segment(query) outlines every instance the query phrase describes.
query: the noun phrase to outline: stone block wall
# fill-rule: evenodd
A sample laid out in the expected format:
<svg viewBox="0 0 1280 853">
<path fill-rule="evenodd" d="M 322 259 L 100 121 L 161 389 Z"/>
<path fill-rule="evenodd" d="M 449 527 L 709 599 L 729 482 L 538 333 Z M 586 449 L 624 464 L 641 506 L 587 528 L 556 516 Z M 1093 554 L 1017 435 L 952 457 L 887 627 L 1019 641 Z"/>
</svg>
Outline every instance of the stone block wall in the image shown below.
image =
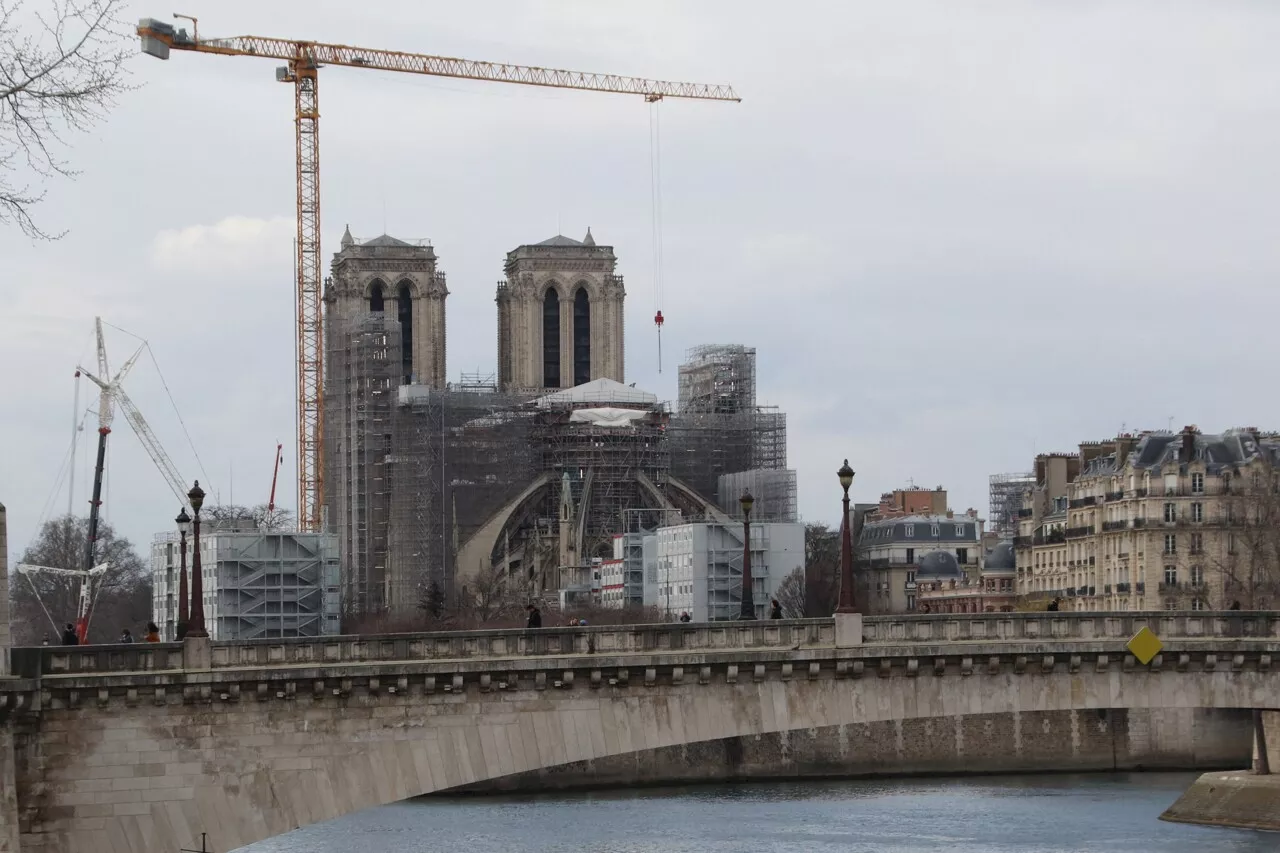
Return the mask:
<svg viewBox="0 0 1280 853">
<path fill-rule="evenodd" d="M 449 793 L 491 793 L 740 780 L 1021 772 L 1215 769 L 1242 766 L 1249 756 L 1251 715 L 1249 711 L 1177 708 L 1031 712 L 898 720 L 728 738 L 585 761 L 489 781 Z"/>
</svg>

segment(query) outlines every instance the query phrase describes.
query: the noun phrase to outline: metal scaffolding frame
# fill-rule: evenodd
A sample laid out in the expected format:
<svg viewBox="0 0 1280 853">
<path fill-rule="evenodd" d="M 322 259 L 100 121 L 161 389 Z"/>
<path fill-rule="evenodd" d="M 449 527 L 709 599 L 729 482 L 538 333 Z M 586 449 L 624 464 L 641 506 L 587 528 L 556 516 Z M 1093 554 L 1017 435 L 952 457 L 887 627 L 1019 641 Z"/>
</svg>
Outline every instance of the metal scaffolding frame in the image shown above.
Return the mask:
<svg viewBox="0 0 1280 853">
<path fill-rule="evenodd" d="M 329 528 L 338 531 L 340 559 L 343 569 L 342 600 L 345 614 L 382 612 L 386 607 L 388 590 L 387 557 L 387 536 L 391 507 L 386 462 L 391 443 L 395 394 L 402 375 L 400 323 L 386 312 L 369 312 L 345 319 L 330 318 L 326 328 L 325 437 L 325 494 Z"/>
<path fill-rule="evenodd" d="M 989 517 L 991 526 L 1001 539 L 1012 539 L 1018 535 L 1018 512 L 1022 505 L 1025 492 L 1036 487 L 1036 478 L 1033 472 L 1005 473 L 991 475 L 989 479 Z"/>
</svg>

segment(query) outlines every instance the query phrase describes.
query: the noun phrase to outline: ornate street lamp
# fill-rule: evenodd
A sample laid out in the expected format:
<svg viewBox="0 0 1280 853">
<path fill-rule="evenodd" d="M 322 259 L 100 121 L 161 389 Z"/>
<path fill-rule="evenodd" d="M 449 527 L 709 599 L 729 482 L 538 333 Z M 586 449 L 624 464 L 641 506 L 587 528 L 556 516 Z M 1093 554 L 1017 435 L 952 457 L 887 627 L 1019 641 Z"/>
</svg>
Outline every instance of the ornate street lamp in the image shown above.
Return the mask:
<svg viewBox="0 0 1280 853">
<path fill-rule="evenodd" d="M 846 458 L 843 464 L 837 473 L 843 491 L 841 537 L 841 551 L 840 562 L 841 574 L 839 603 L 836 613 L 856 613 L 852 564 L 852 556 L 849 490 L 855 475 Z"/>
<path fill-rule="evenodd" d="M 180 536 L 180 574 L 178 598 L 178 607 L 176 631 L 176 638 L 180 640 L 185 636 L 188 627 L 189 615 L 189 595 L 187 571 L 187 536 L 191 527 L 191 519 L 183 506 L 175 520 Z"/>
<path fill-rule="evenodd" d="M 755 620 L 756 616 L 753 595 L 753 581 L 751 570 L 750 513 L 754 500 L 748 489 L 744 491 L 740 499 L 740 503 L 743 513 L 744 546 L 743 559 L 741 606 L 739 620 Z"/>
<path fill-rule="evenodd" d="M 200 540 L 200 511 L 205 494 L 197 480 L 187 495 L 194 514 L 193 523 L 193 554 L 189 622 L 185 637 L 204 638 L 209 637 L 205 624 L 205 613 L 203 601 L 203 585 Z"/>
</svg>

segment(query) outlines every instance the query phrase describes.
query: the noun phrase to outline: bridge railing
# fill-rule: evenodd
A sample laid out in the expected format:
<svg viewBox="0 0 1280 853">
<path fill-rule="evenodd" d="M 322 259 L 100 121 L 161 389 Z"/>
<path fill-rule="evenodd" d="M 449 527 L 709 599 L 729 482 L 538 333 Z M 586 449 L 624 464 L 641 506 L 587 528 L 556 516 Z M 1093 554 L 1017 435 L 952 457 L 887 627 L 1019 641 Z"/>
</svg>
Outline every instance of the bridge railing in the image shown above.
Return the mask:
<svg viewBox="0 0 1280 853">
<path fill-rule="evenodd" d="M 717 652 L 744 649 L 798 650 L 833 646 L 836 641 L 833 618 L 746 622 L 681 623 L 370 635 L 213 642 L 211 650 L 212 669 L 235 669 L 333 665 L 426 660 L 473 660 L 496 658 Z M 1163 639 L 1280 639 L 1280 612 L 1145 611 L 1141 612 L 940 614 L 866 617 L 863 624 L 864 643 L 871 646 L 944 645 L 959 643 L 1126 641 L 1142 627 L 1148 627 Z M 21 648 L 12 650 L 13 675 L 21 678 L 98 673 L 139 673 L 183 670 L 185 653 L 181 643 L 143 644 Z"/>
<path fill-rule="evenodd" d="M 628 626 L 589 626 L 373 635 L 342 635 L 325 637 L 213 642 L 211 652 L 213 669 L 334 665 L 402 661 L 631 654 L 752 649 L 792 649 L 821 647 L 834 645 L 834 621 L 828 618 L 747 622 L 663 623 Z M 127 673 L 183 669 L 183 644 L 175 643 L 62 647 L 58 646 L 13 649 L 14 675 L 25 677 L 109 672 Z"/>
<path fill-rule="evenodd" d="M 1280 613 L 1265 611 L 1150 611 L 1073 613 L 1075 612 L 1033 612 L 880 616 L 865 618 L 864 637 L 868 643 L 930 643 L 941 644 L 958 642 L 1127 640 L 1145 626 L 1163 639 L 1280 638 Z"/>
</svg>

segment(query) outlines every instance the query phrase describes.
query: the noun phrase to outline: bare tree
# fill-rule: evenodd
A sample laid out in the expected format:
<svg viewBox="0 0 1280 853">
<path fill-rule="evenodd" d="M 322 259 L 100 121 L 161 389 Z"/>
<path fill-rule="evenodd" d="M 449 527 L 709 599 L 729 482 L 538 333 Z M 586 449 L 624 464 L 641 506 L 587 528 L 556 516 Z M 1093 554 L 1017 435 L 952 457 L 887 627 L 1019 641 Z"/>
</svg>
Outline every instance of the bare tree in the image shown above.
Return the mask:
<svg viewBox="0 0 1280 853">
<path fill-rule="evenodd" d="M 95 593 L 88 642 L 113 642 L 125 626 L 137 634 L 152 617 L 152 583 L 149 569 L 128 539 L 117 538 L 109 524 L 99 522 L 95 562 L 109 562 L 112 566 L 94 585 Z M 10 584 L 11 614 L 13 621 L 15 645 L 37 645 L 49 634 L 57 635 L 58 627 L 75 620 L 78 609 L 80 580 L 46 573 L 33 573 L 14 576 Z M 85 518 L 66 516 L 45 523 L 37 537 L 25 551 L 20 562 L 58 568 L 83 569 L 89 522 Z"/>
<path fill-rule="evenodd" d="M 294 513 L 290 510 L 279 508 L 269 509 L 267 504 L 259 504 L 252 507 L 230 504 L 205 505 L 201 510 L 201 522 L 219 522 L 249 520 L 256 529 L 266 532 L 271 532 L 292 529 L 296 526 Z"/>
<path fill-rule="evenodd" d="M 782 609 L 784 618 L 803 618 L 806 614 L 806 585 L 805 568 L 797 567 L 784 577 L 776 589 L 773 597 L 778 601 Z"/>
<path fill-rule="evenodd" d="M 15 224 L 29 237 L 41 239 L 57 238 L 41 229 L 32 216 L 32 208 L 42 200 L 46 192 L 21 178 L 20 171 L 31 171 L 38 183 L 54 176 L 72 177 L 75 173 L 58 154 L 68 131 L 84 132 L 103 119 L 118 95 L 127 89 L 124 62 L 131 53 L 128 37 L 119 16 L 125 5 L 124 0 L 52 0 L 45 9 L 27 10 L 21 0 L 0 0 L 0 223 Z"/>
<path fill-rule="evenodd" d="M 838 601 L 839 586 L 840 537 L 838 528 L 834 530 L 822 523 L 808 523 L 805 529 L 805 568 L 804 572 L 805 604 L 804 615 L 815 616 L 831 615 Z"/>
<path fill-rule="evenodd" d="M 1262 456 L 1249 468 L 1228 479 L 1220 503 L 1219 517 L 1208 520 L 1221 533 L 1216 547 L 1205 550 L 1204 555 L 1221 576 L 1221 596 L 1212 595 L 1218 591 L 1203 587 L 1192 587 L 1192 594 L 1204 600 L 1207 606 L 1223 609 L 1237 605 L 1246 610 L 1271 609 L 1280 604 L 1280 473 L 1266 455 L 1268 448 L 1264 447 Z"/>
</svg>

